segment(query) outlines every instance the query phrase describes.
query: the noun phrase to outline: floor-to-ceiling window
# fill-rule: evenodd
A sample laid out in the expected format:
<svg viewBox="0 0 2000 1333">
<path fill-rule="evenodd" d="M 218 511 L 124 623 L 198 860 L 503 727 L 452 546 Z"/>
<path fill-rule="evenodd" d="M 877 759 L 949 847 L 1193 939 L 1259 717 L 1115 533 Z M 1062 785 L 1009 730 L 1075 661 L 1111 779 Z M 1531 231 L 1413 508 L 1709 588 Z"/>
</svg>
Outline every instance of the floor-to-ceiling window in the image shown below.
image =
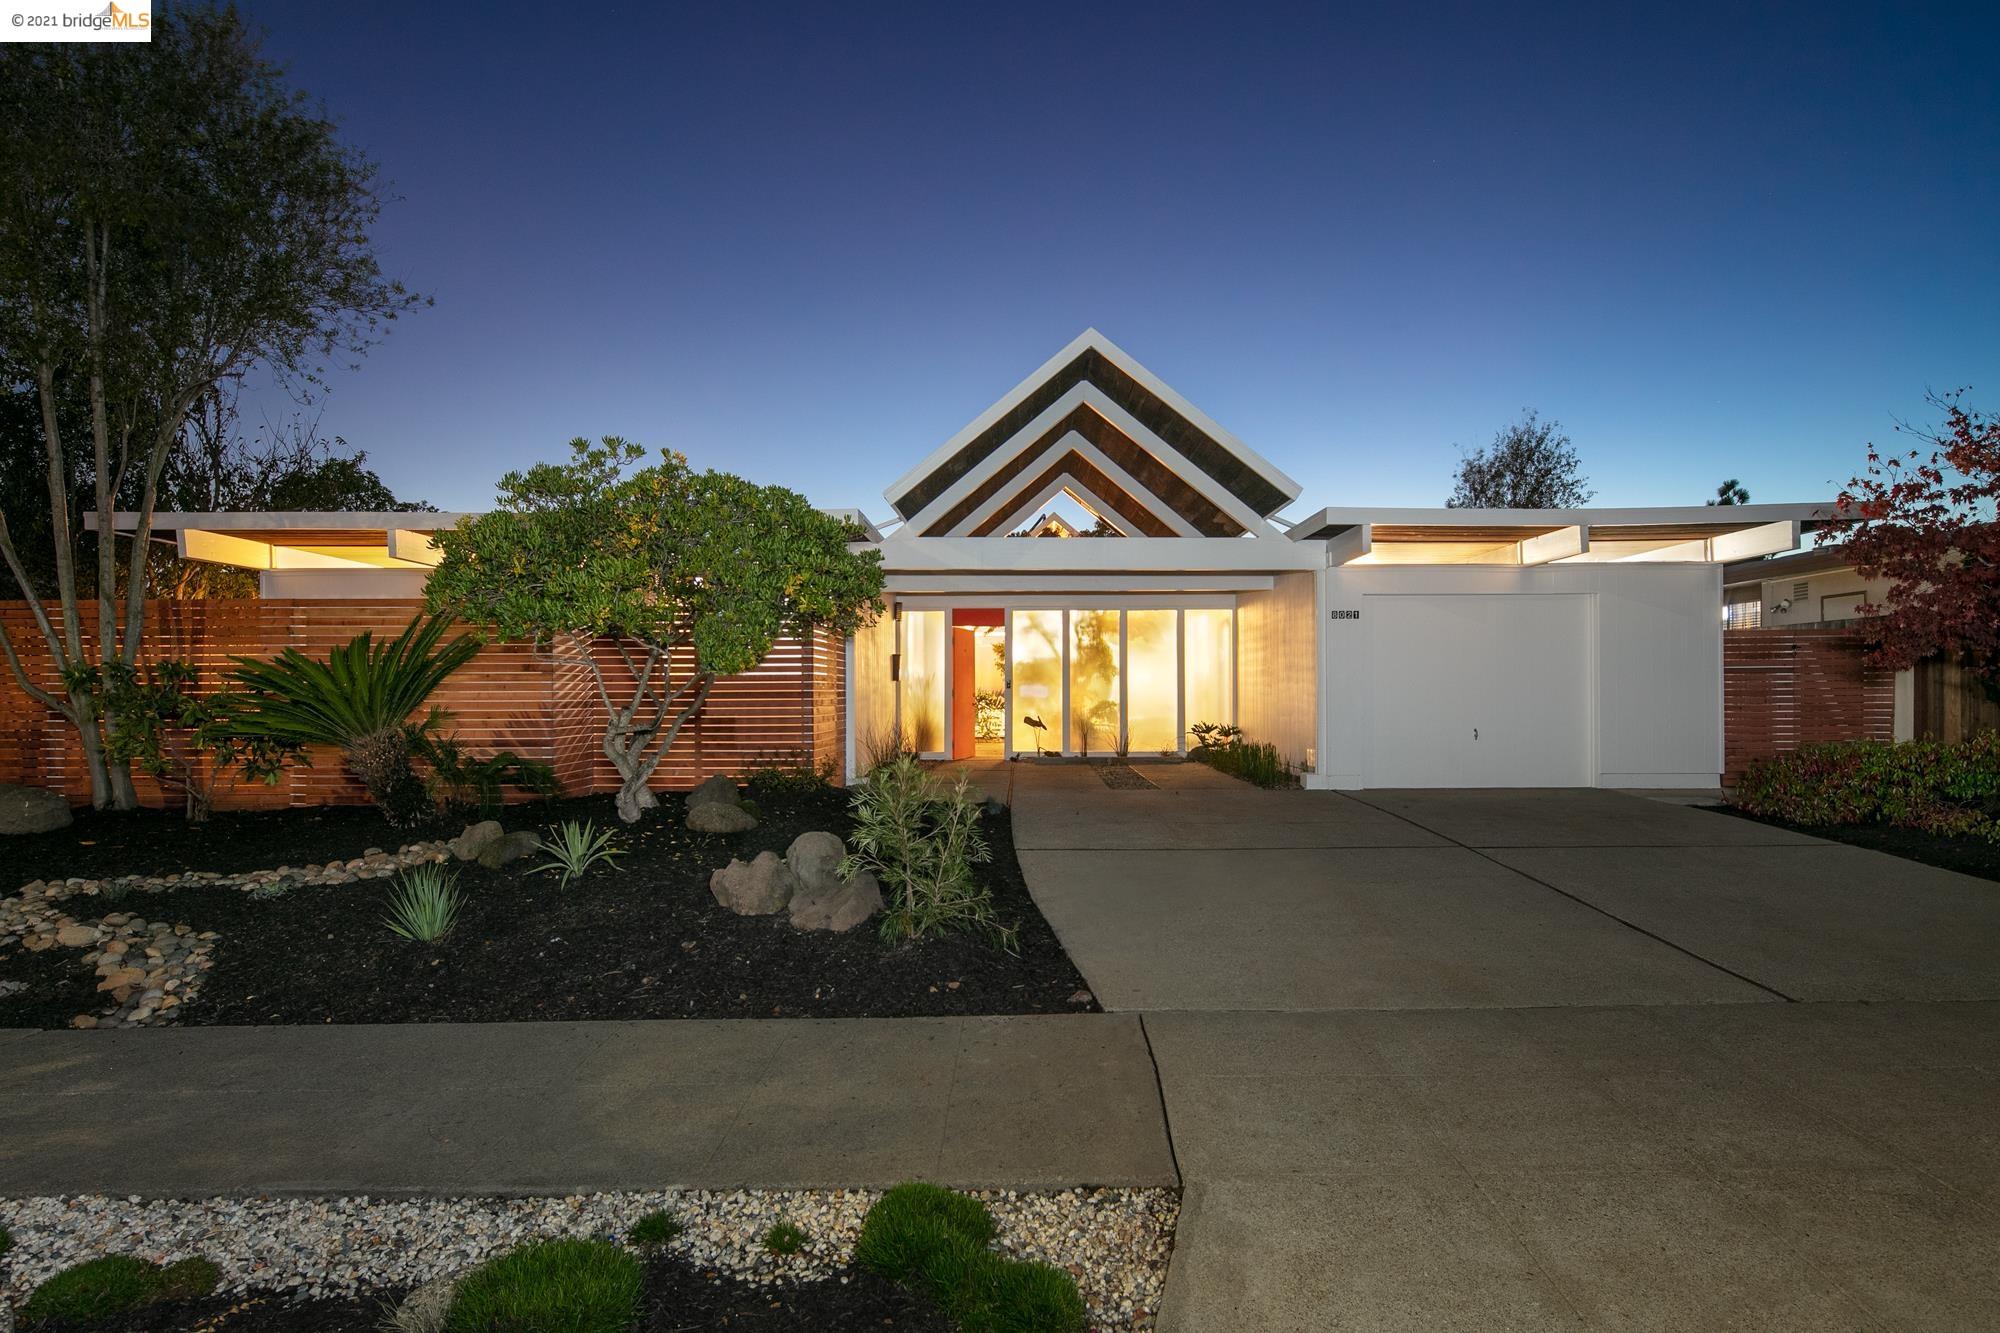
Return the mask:
<svg viewBox="0 0 2000 1333">
<path fill-rule="evenodd" d="M 1115 752 L 1121 747 L 1122 733 L 1120 674 L 1122 664 L 1120 611 L 1114 610 L 1070 610 L 1069 716 L 1070 721 L 1068 749 L 1082 754 Z"/>
<path fill-rule="evenodd" d="M 1018 754 L 1063 749 L 1063 612 L 1059 610 L 1015 610 L 1011 617 L 1012 691 L 1011 744 Z"/>
<path fill-rule="evenodd" d="M 1178 699 L 1178 611 L 1171 609 L 1149 608 L 1126 611 L 1126 721 L 1129 753 L 1136 755 L 1169 752 L 1179 749 Z"/>
<path fill-rule="evenodd" d="M 1227 609 L 1188 609 L 1184 614 L 1185 657 L 1184 682 L 1184 724 L 1189 730 L 1187 744 L 1193 744 L 1192 727 L 1203 722 L 1228 723 L 1234 720 L 1234 611 Z"/>
<path fill-rule="evenodd" d="M 945 744 L 947 623 L 944 611 L 907 610 L 902 614 L 903 638 L 899 676 L 901 684 L 901 736 L 904 746 L 921 754 L 942 753 Z"/>
</svg>

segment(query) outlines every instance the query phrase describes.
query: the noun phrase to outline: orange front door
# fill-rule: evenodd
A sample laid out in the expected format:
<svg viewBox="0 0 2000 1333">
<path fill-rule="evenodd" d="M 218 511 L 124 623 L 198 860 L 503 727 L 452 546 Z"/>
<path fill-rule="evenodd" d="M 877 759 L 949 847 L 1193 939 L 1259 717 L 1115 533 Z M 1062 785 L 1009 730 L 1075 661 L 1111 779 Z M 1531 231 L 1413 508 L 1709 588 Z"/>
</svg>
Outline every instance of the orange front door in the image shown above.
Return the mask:
<svg viewBox="0 0 2000 1333">
<path fill-rule="evenodd" d="M 952 626 L 951 700 L 949 754 L 954 759 L 971 758 L 974 752 L 977 717 L 975 635 L 973 629 L 961 626 Z"/>
</svg>

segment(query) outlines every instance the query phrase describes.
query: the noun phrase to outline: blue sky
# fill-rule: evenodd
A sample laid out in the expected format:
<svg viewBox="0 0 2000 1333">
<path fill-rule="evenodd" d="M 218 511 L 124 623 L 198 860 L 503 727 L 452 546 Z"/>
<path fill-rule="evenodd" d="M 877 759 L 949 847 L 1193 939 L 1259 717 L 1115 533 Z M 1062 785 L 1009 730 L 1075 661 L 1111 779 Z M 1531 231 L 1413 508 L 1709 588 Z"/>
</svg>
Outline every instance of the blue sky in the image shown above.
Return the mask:
<svg viewBox="0 0 2000 1333">
<path fill-rule="evenodd" d="M 2000 7 L 1818 5 L 1748 10 L 1492 7 L 811 5 L 423 5 L 249 0 L 270 52 L 377 158 L 398 195 L 378 231 L 386 268 L 436 298 L 324 396 L 320 427 L 365 450 L 394 489 L 449 508 L 483 508 L 504 470 L 559 455 L 571 436 L 615 433 L 883 517 L 881 489 L 1085 327 L 1094 325 L 1306 487 L 1294 517 L 1325 504 L 1440 504 L 1458 456 L 1531 406 L 1565 424 L 1603 504 L 1697 503 L 1733 474 L 1762 502 L 1828 496 L 1899 417 L 1923 419 L 1925 389 L 1974 385 L 1974 400 L 2000 407 Z M 248 425 L 292 410 L 266 391 L 245 399 Z"/>
</svg>

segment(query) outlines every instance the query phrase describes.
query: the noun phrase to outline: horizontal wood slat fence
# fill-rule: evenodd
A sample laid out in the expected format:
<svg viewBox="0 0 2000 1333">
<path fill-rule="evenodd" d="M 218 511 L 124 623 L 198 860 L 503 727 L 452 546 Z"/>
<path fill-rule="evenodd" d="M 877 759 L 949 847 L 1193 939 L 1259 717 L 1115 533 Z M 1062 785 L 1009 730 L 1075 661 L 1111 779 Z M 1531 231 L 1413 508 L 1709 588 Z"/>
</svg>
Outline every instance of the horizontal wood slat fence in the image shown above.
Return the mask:
<svg viewBox="0 0 2000 1333">
<path fill-rule="evenodd" d="M 1753 759 L 1768 757 L 1813 742 L 1858 739 L 1891 740 L 1894 734 L 1894 672 L 1865 663 L 1860 636 L 1849 630 L 1795 629 L 1730 630 L 1724 633 L 1724 784 L 1735 784 Z"/>
<path fill-rule="evenodd" d="M 655 790 L 685 790 L 717 772 L 737 775 L 768 762 L 836 767 L 844 747 L 844 645 L 840 637 L 818 632 L 809 638 L 783 640 L 753 670 L 721 680 L 654 775 Z M 568 796 L 617 790 L 617 773 L 602 752 L 602 705 L 587 668 L 538 656 L 526 644 L 488 643 L 470 663 L 446 681 L 431 700 L 452 713 L 450 727 L 475 756 L 502 749 L 551 763 Z M 211 599 L 150 602 L 142 660 L 182 657 L 200 669 L 203 688 L 220 685 L 237 656 L 268 658 L 290 646 L 317 658 L 367 629 L 379 639 L 395 636 L 422 607 L 417 601 Z M 50 787 L 83 804 L 91 797 L 75 729 L 23 692 L 6 667 L 0 665 L 0 782 Z M 290 770 L 275 787 L 246 783 L 217 796 L 217 808 L 249 809 L 361 803 L 366 793 L 343 772 L 338 753 L 313 750 L 311 768 Z M 25 602 L 0 602 L 0 620 L 41 685 L 61 693 Z M 609 668 L 614 697 L 624 666 L 608 642 L 598 642 L 592 655 Z M 144 775 L 135 775 L 144 802 L 162 805 L 162 794 Z M 692 658 L 680 653 L 672 666 L 676 683 L 687 678 Z M 85 604 L 86 640 L 95 640 L 95 606 Z"/>
</svg>

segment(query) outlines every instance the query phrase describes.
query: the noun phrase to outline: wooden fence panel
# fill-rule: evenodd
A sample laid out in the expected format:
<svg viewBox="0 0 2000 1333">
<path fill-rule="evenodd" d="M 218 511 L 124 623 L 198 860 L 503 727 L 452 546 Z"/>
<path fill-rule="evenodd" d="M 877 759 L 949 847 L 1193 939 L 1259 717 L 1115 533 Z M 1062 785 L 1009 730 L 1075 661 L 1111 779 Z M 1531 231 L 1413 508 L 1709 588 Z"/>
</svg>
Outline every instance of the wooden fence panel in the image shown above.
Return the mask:
<svg viewBox="0 0 2000 1333">
<path fill-rule="evenodd" d="M 1894 673 L 1865 663 L 1860 637 L 1849 630 L 1795 629 L 1730 630 L 1724 634 L 1724 685 L 1725 783 L 1735 783 L 1751 760 L 1791 750 L 1802 744 L 1843 739 L 1893 739 L 1894 727 Z"/>
<path fill-rule="evenodd" d="M 1979 731 L 2000 729 L 2000 704 L 1983 689 L 1977 680 L 1955 662 L 1934 660 L 1921 663 L 1915 670 L 1913 697 L 1913 733 L 1920 738 L 1954 741 L 1966 740 Z"/>
</svg>

